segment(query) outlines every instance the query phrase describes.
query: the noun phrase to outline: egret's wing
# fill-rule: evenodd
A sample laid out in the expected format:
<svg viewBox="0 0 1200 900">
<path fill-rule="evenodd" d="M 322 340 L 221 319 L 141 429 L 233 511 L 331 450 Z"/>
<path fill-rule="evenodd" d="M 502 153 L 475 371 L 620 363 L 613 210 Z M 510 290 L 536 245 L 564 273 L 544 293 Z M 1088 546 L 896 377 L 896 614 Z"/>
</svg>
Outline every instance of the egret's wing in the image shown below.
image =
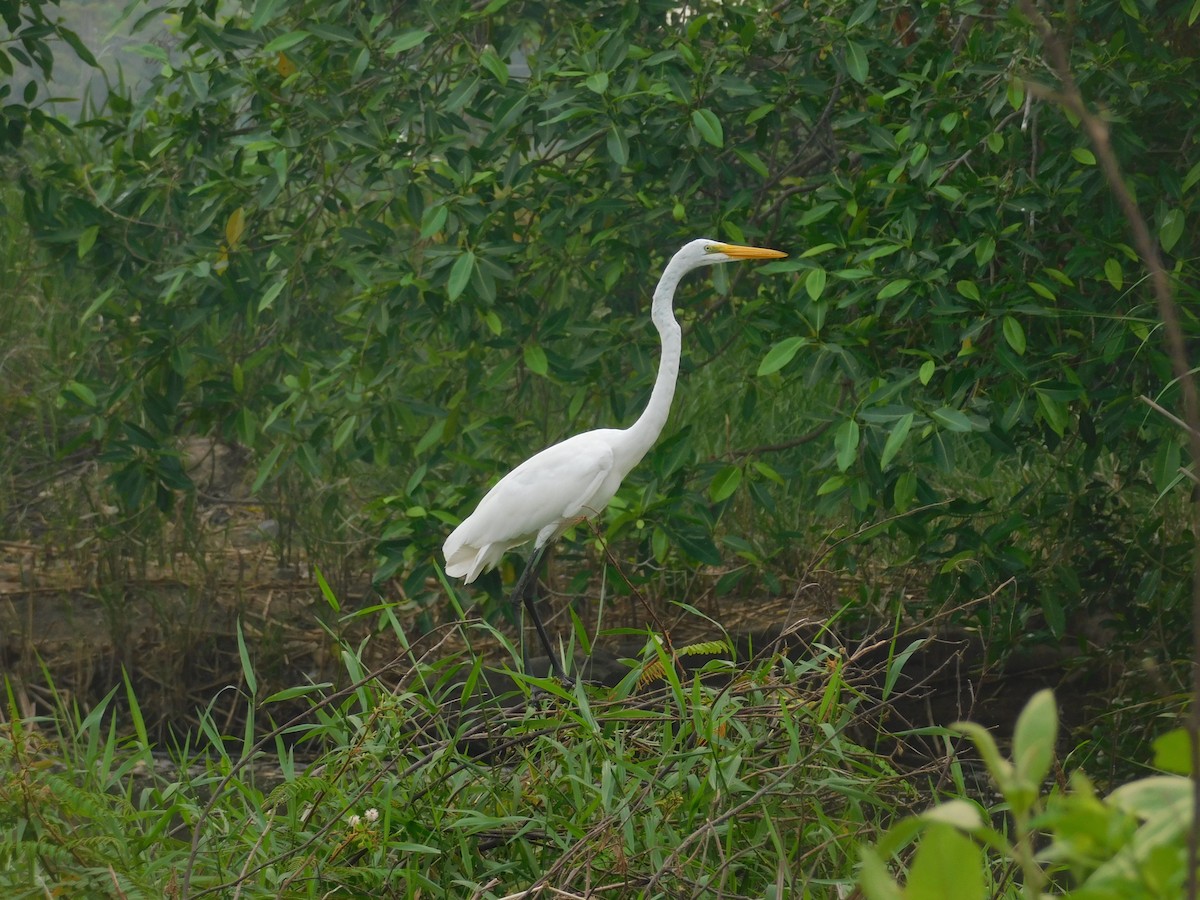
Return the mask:
<svg viewBox="0 0 1200 900">
<path fill-rule="evenodd" d="M 524 462 L 503 478 L 487 493 L 474 512 L 448 537 L 443 548 L 447 563 L 446 574 L 471 581 L 482 571 L 496 564 L 506 550 L 534 540 L 543 543 L 565 529 L 572 521 L 601 512 L 612 495 L 602 489 L 614 466 L 612 447 L 600 434 L 589 432 L 568 439 L 542 451 Z"/>
</svg>

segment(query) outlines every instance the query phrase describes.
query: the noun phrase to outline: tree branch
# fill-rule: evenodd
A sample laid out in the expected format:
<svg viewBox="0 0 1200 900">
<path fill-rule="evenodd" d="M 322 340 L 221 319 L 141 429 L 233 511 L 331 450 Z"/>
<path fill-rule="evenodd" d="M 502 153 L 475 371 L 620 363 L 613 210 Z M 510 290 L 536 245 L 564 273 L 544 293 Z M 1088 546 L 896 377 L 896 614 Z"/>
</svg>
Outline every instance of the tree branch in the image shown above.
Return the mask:
<svg viewBox="0 0 1200 900">
<path fill-rule="evenodd" d="M 1060 90 L 1054 91 L 1027 81 L 1027 87 L 1041 97 L 1056 103 L 1079 120 L 1091 142 L 1101 170 L 1128 223 L 1136 250 L 1149 273 L 1164 331 L 1166 347 L 1181 392 L 1184 429 L 1193 466 L 1200 464 L 1200 403 L 1188 358 L 1178 307 L 1173 297 L 1169 276 L 1149 228 L 1124 180 L 1110 140 L 1108 124 L 1087 107 L 1072 75 L 1068 49 L 1063 40 L 1031 0 L 1021 0 L 1021 9 L 1040 32 L 1048 61 L 1060 81 Z M 1194 502 L 1190 505 L 1194 547 L 1192 595 L 1193 645 L 1191 710 L 1187 725 L 1190 732 L 1193 781 L 1193 816 L 1189 839 L 1188 876 L 1188 897 L 1194 900 L 1200 895 L 1200 884 L 1197 879 L 1197 865 L 1200 860 L 1200 503 Z"/>
</svg>

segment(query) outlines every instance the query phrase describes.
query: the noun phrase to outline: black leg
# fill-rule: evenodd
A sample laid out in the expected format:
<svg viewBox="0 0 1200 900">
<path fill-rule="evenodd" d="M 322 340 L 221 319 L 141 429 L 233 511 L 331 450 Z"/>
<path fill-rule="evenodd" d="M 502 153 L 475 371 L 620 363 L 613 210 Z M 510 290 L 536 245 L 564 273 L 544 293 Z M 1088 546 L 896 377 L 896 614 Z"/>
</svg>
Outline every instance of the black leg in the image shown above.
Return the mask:
<svg viewBox="0 0 1200 900">
<path fill-rule="evenodd" d="M 536 576 L 545 548 L 544 546 L 535 548 L 515 586 L 510 599 L 513 605 L 521 601 L 532 618 L 538 635 L 556 675 L 565 683 L 569 681 L 555 650 L 551 645 L 535 606 L 535 596 Z"/>
</svg>

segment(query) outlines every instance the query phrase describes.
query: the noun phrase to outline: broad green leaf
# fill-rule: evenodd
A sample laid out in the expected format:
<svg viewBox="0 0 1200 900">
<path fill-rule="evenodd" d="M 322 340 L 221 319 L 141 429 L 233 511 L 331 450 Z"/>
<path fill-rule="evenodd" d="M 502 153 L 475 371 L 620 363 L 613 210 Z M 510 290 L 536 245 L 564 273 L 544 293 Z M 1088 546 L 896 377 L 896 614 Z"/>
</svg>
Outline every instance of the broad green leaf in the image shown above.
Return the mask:
<svg viewBox="0 0 1200 900">
<path fill-rule="evenodd" d="M 1024 83 L 1018 78 L 1012 78 L 1009 82 L 1007 90 L 1007 98 L 1010 105 L 1013 110 L 1020 110 L 1024 103 L 1025 99 L 1025 92 Z"/>
<path fill-rule="evenodd" d="M 304 30 L 296 30 L 284 34 L 270 41 L 264 48 L 264 52 L 271 54 L 281 52 L 298 45 L 309 38 L 311 36 L 309 32 Z"/>
<path fill-rule="evenodd" d="M 1035 293 L 1047 300 L 1054 301 L 1057 299 L 1053 290 L 1040 282 L 1031 280 L 1027 282 L 1030 289 Z"/>
<path fill-rule="evenodd" d="M 865 2 L 860 3 L 852 15 L 851 14 L 846 23 L 846 30 L 849 31 L 866 22 L 875 14 L 877 7 L 877 0 L 865 0 Z"/>
<path fill-rule="evenodd" d="M 741 483 L 743 476 L 743 470 L 737 466 L 727 466 L 718 472 L 714 477 L 709 488 L 709 495 L 713 502 L 722 502 L 733 494 Z"/>
<path fill-rule="evenodd" d="M 1096 160 L 1095 155 L 1091 150 L 1084 148 L 1073 148 L 1071 154 L 1074 159 L 1084 165 L 1096 165 Z"/>
<path fill-rule="evenodd" d="M 485 47 L 480 54 L 479 60 L 481 64 L 502 86 L 507 85 L 509 77 L 507 66 L 492 47 Z"/>
<path fill-rule="evenodd" d="M 956 288 L 960 294 L 968 299 L 978 302 L 981 302 L 981 295 L 977 286 L 972 280 L 961 280 L 956 283 Z"/>
<path fill-rule="evenodd" d="M 77 381 L 71 381 L 65 386 L 64 390 L 78 398 L 85 405 L 91 407 L 95 407 L 97 402 L 97 398 L 94 392 L 87 386 Z"/>
<path fill-rule="evenodd" d="M 921 813 L 920 818 L 925 821 L 934 822 L 940 822 L 968 832 L 974 831 L 985 827 L 986 823 L 977 804 L 967 800 L 959 799 L 953 799 L 939 804 Z"/>
<path fill-rule="evenodd" d="M 748 125 L 752 124 L 775 110 L 776 107 L 774 103 L 768 103 L 757 107 L 748 114 L 744 124 Z"/>
<path fill-rule="evenodd" d="M 984 900 L 986 895 L 985 876 L 982 851 L 974 841 L 963 835 L 954 826 L 934 821 L 923 833 L 910 869 L 904 896 L 908 900 Z"/>
<path fill-rule="evenodd" d="M 921 365 L 918 372 L 919 381 L 923 385 L 928 385 L 937 368 L 935 361 L 931 359 L 927 359 Z"/>
<path fill-rule="evenodd" d="M 977 266 L 982 267 L 992 260 L 995 254 L 996 244 L 995 239 L 989 235 L 985 235 L 978 240 L 975 245 L 975 257 Z"/>
<path fill-rule="evenodd" d="M 880 459 L 880 470 L 886 470 L 906 441 L 910 432 L 914 419 L 914 413 L 908 412 L 895 422 L 885 443 Z"/>
<path fill-rule="evenodd" d="M 1002 756 L 994 738 L 984 726 L 971 722 L 956 722 L 949 727 L 953 730 L 959 731 L 972 741 L 984 762 L 993 780 L 1002 792 L 1008 792 L 1013 786 L 1014 770 L 1012 764 Z"/>
<path fill-rule="evenodd" d="M 607 89 L 609 84 L 609 77 L 607 72 L 600 71 L 587 76 L 584 83 L 589 90 L 599 95 L 603 95 Z"/>
<path fill-rule="evenodd" d="M 865 84 L 869 73 L 869 65 L 867 55 L 862 46 L 855 41 L 847 40 L 845 58 L 847 71 L 852 78 L 860 84 Z"/>
<path fill-rule="evenodd" d="M 708 143 L 716 147 L 724 147 L 723 129 L 720 121 L 714 112 L 706 108 L 695 110 L 692 114 L 692 122 L 703 139 Z"/>
<path fill-rule="evenodd" d="M 823 268 L 816 267 L 808 270 L 804 283 L 806 291 L 812 300 L 819 300 L 827 283 L 827 274 Z"/>
<path fill-rule="evenodd" d="M 1123 286 L 1123 271 L 1120 262 L 1114 258 L 1108 257 L 1104 264 L 1104 270 L 1106 278 L 1115 290 L 1120 291 Z"/>
<path fill-rule="evenodd" d="M 1182 213 L 1177 207 L 1166 212 L 1159 230 L 1159 239 L 1164 252 L 1170 253 L 1178 242 L 1184 231 L 1185 221 Z"/>
<path fill-rule="evenodd" d="M 859 874 L 859 885 L 866 900 L 904 900 L 904 894 L 890 874 L 885 864 L 875 852 L 864 845 L 861 851 L 862 864 Z"/>
<path fill-rule="evenodd" d="M 692 558 L 708 565 L 721 565 L 723 561 L 720 551 L 708 536 L 698 531 L 677 531 L 671 535 L 679 547 Z"/>
<path fill-rule="evenodd" d="M 1191 813 L 1192 779 L 1176 775 L 1153 775 L 1127 783 L 1113 790 L 1107 799 L 1112 805 L 1141 818 L 1148 819 L 1161 816 L 1173 818 L 1180 830 L 1187 829 Z"/>
<path fill-rule="evenodd" d="M 909 287 L 912 283 L 910 279 L 904 278 L 899 278 L 893 280 L 879 290 L 876 298 L 883 301 L 899 294 Z"/>
<path fill-rule="evenodd" d="M 945 406 L 930 413 L 930 417 L 938 424 L 949 431 L 962 433 L 971 431 L 972 427 L 969 418 L 960 410 Z"/>
<path fill-rule="evenodd" d="M 1021 322 L 1012 316 L 1005 316 L 1002 321 L 1002 330 L 1006 341 L 1013 351 L 1019 355 L 1023 355 L 1027 349 L 1026 338 Z"/>
<path fill-rule="evenodd" d="M 769 375 L 778 371 L 791 362 L 799 350 L 809 342 L 806 337 L 793 336 L 776 343 L 768 352 L 760 364 L 756 373 L 759 376 Z"/>
<path fill-rule="evenodd" d="M 1200 162 L 1198 162 L 1191 167 L 1181 183 L 1181 193 L 1187 193 L 1200 179 Z M 1200 0 L 1196 0 L 1197 5 L 1196 9 L 1200 9 Z"/>
<path fill-rule="evenodd" d="M 847 476 L 841 474 L 832 476 L 824 481 L 817 489 L 817 496 L 824 496 L 844 488 L 848 482 Z"/>
<path fill-rule="evenodd" d="M 398 35 L 389 45 L 386 52 L 390 55 L 396 55 L 419 45 L 425 41 L 430 35 L 429 30 L 413 30 Z"/>
<path fill-rule="evenodd" d="M 281 277 L 271 284 L 260 299 L 258 305 L 258 311 L 261 312 L 271 307 L 280 294 L 286 286 L 286 281 Z"/>
<path fill-rule="evenodd" d="M 893 505 L 895 509 L 902 512 L 908 509 L 915 498 L 918 485 L 918 479 L 913 471 L 903 471 L 897 479 L 893 491 Z"/>
<path fill-rule="evenodd" d="M 332 443 L 332 449 L 337 450 L 341 448 L 353 433 L 357 423 L 357 416 L 352 414 L 343 421 L 335 433 Z"/>
<path fill-rule="evenodd" d="M 83 230 L 80 234 L 77 243 L 77 258 L 83 259 L 95 244 L 99 231 L 99 225 L 93 225 Z"/>
<path fill-rule="evenodd" d="M 860 426 L 853 418 L 843 421 L 836 431 L 834 440 L 836 451 L 836 463 L 840 472 L 845 472 L 856 459 L 860 440 Z"/>
<path fill-rule="evenodd" d="M 282 8 L 286 8 L 287 0 L 257 0 L 254 5 L 253 12 L 250 22 L 251 31 L 257 31 L 274 19 Z"/>
<path fill-rule="evenodd" d="M 447 285 L 448 299 L 453 302 L 460 296 L 468 283 L 474 271 L 476 261 L 474 253 L 467 249 L 460 255 L 451 268 Z"/>
<path fill-rule="evenodd" d="M 1152 472 L 1156 490 L 1162 495 L 1181 479 L 1180 470 L 1182 459 L 1182 453 L 1180 445 L 1173 435 L 1169 435 L 1160 440 L 1154 458 Z"/>
<path fill-rule="evenodd" d="M 255 479 L 251 488 L 251 493 L 257 493 L 258 491 L 272 474 L 285 448 L 284 443 L 278 443 L 272 450 L 260 465 Z"/>
<path fill-rule="evenodd" d="M 1154 766 L 1164 771 L 1187 776 L 1192 772 L 1192 741 L 1190 732 L 1184 728 L 1178 728 L 1161 735 L 1153 741 L 1154 759 Z"/>
<path fill-rule="evenodd" d="M 526 366 L 534 373 L 543 376 L 548 375 L 548 359 L 544 350 L 538 344 L 529 344 L 524 347 L 523 355 Z"/>
<path fill-rule="evenodd" d="M 629 156 L 629 146 L 625 131 L 615 122 L 609 129 L 606 140 L 606 146 L 610 157 L 619 167 L 627 164 Z"/>
<path fill-rule="evenodd" d="M 447 422 L 446 418 L 438 418 L 433 423 L 426 431 L 416 445 L 413 451 L 415 455 L 419 456 L 434 446 L 441 440 L 444 433 Z"/>
<path fill-rule="evenodd" d="M 1060 437 L 1064 436 L 1068 419 L 1068 411 L 1064 402 L 1043 389 L 1035 388 L 1038 406 L 1043 418 L 1053 431 Z"/>
<path fill-rule="evenodd" d="M 783 485 L 786 483 L 782 475 L 772 467 L 765 463 L 760 461 L 754 461 L 752 464 L 756 471 L 765 478 L 779 485 Z"/>
<path fill-rule="evenodd" d="M 1058 732 L 1058 716 L 1053 692 L 1047 688 L 1034 694 L 1019 715 L 1013 732 L 1013 760 L 1016 776 L 1027 789 L 1031 788 L 1035 796 L 1040 790 L 1041 784 L 1049 772 L 1054 756 Z"/>
<path fill-rule="evenodd" d="M 442 231 L 447 221 L 449 210 L 444 203 L 426 207 L 422 215 L 420 235 L 422 240 L 427 240 Z"/>
<path fill-rule="evenodd" d="M 735 147 L 734 151 L 741 160 L 752 170 L 762 178 L 768 178 L 770 171 L 767 166 L 758 155 L 750 151 Z"/>
</svg>

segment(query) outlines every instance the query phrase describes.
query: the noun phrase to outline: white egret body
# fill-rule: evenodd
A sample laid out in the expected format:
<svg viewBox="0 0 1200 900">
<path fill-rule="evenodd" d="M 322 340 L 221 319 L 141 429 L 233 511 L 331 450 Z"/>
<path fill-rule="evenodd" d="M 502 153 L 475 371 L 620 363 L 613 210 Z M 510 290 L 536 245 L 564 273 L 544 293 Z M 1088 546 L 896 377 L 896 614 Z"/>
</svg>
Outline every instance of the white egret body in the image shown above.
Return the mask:
<svg viewBox="0 0 1200 900">
<path fill-rule="evenodd" d="M 602 513 L 626 476 L 657 440 L 666 422 L 676 385 L 681 353 L 681 329 L 673 314 L 673 298 L 680 279 L 688 272 L 699 267 L 738 260 L 783 258 L 788 254 L 770 249 L 735 245 L 699 238 L 683 246 L 668 263 L 654 292 L 651 316 L 662 341 L 661 359 L 651 397 L 641 416 L 627 429 L 603 428 L 572 436 L 532 456 L 507 474 L 485 495 L 473 513 L 452 532 L 443 545 L 447 574 L 470 582 L 495 565 L 507 551 L 532 541 L 535 549 L 513 592 L 514 603 L 523 597 L 558 675 L 563 676 L 556 654 L 550 646 L 528 590 L 545 546 L 578 521 Z"/>
</svg>

